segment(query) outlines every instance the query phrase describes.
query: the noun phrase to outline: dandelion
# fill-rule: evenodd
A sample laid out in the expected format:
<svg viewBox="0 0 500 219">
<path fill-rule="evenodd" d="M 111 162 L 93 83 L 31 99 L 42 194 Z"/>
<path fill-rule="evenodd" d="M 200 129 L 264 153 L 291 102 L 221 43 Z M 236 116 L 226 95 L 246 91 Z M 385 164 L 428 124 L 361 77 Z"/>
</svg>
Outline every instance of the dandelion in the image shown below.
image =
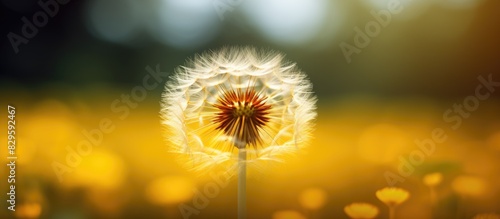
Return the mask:
<svg viewBox="0 0 500 219">
<path fill-rule="evenodd" d="M 306 217 L 304 215 L 299 212 L 292 210 L 281 210 L 283 211 L 278 211 L 274 213 L 273 214 L 272 219 L 306 219 Z"/>
<path fill-rule="evenodd" d="M 500 215 L 499 214 L 489 213 L 486 213 L 482 214 L 478 214 L 473 217 L 473 219 L 500 219 Z"/>
<path fill-rule="evenodd" d="M 227 48 L 197 56 L 186 65 L 177 69 L 175 74 L 167 84 L 162 97 L 161 110 L 162 123 L 166 128 L 166 135 L 171 152 L 188 155 L 187 164 L 194 170 L 212 170 L 217 167 L 227 171 L 238 169 L 238 210 L 239 218 L 243 218 L 245 214 L 246 177 L 247 163 L 252 167 L 258 167 L 263 162 L 283 161 L 284 157 L 292 154 L 306 145 L 312 134 L 312 121 L 316 118 L 315 107 L 316 100 L 312 93 L 312 86 L 304 74 L 297 69 L 294 63 L 285 62 L 281 53 L 258 51 L 254 48 L 246 47 L 244 48 Z"/>
<path fill-rule="evenodd" d="M 453 180 L 452 185 L 452 189 L 459 194 L 465 196 L 470 196 L 475 197 L 483 195 L 486 191 L 486 187 L 487 187 L 486 183 L 482 178 L 471 176 L 459 176 Z"/>
<path fill-rule="evenodd" d="M 469 215 L 469 206 L 467 203 L 469 198 L 479 197 L 487 193 L 488 185 L 484 179 L 479 177 L 464 175 L 460 175 L 453 180 L 451 186 L 452 188 L 459 196 L 457 211 L 457 215 Z"/>
<path fill-rule="evenodd" d="M 299 196 L 298 200 L 301 205 L 305 210 L 309 218 L 314 218 L 314 217 L 318 212 L 318 210 L 322 208 L 325 204 L 327 199 L 327 196 L 326 191 L 320 188 L 312 187 L 313 188 L 308 188 L 302 191 Z"/>
<path fill-rule="evenodd" d="M 38 203 L 25 203 L 18 206 L 16 211 L 14 213 L 17 218 L 25 218 L 34 219 L 39 218 L 42 212 L 42 206 Z"/>
<path fill-rule="evenodd" d="M 390 211 L 390 219 L 394 219 L 395 217 L 395 210 L 397 206 L 404 202 L 408 199 L 410 195 L 409 192 L 403 189 L 395 187 L 387 187 L 376 191 L 376 196 L 377 198 L 388 206 Z"/>
<path fill-rule="evenodd" d="M 83 160 L 77 169 L 67 179 L 65 186 L 72 187 L 85 187 L 93 189 L 105 189 L 110 190 L 118 187 L 123 184 L 125 177 L 125 165 L 123 159 L 110 151 L 101 149 L 94 149 L 91 155 L 87 155 L 88 159 Z"/>
<path fill-rule="evenodd" d="M 193 190 L 195 189 L 195 184 L 188 178 L 180 176 L 167 176 L 160 178 L 153 181 L 146 187 L 145 193 L 146 197 L 151 203 L 161 205 L 169 205 L 178 204 L 186 201 L 192 198 L 193 194 Z"/>
<path fill-rule="evenodd" d="M 441 173 L 437 172 L 433 173 L 431 173 L 424 176 L 423 181 L 425 185 L 430 187 L 434 187 L 440 184 L 443 178 L 443 175 Z"/>
<path fill-rule="evenodd" d="M 145 197 L 149 202 L 156 205 L 161 206 L 165 209 L 166 218 L 177 218 L 176 210 L 179 209 L 177 205 L 185 202 L 193 198 L 194 194 L 193 192 L 196 188 L 195 183 L 190 179 L 186 177 L 174 175 L 169 176 L 165 176 L 154 180 L 147 185 L 145 191 L 144 190 Z M 184 217 L 184 214 L 181 210 L 181 213 Z"/>
<path fill-rule="evenodd" d="M 376 191 L 376 195 L 378 199 L 386 204 L 386 205 L 391 206 L 395 206 L 399 205 L 404 202 L 409 198 L 409 192 L 403 189 L 394 187 L 387 187 L 380 190 Z"/>
<path fill-rule="evenodd" d="M 430 191 L 431 201 L 432 204 L 435 204 L 437 200 L 436 188 L 435 187 L 440 184 L 443 178 L 443 176 L 441 173 L 437 172 L 433 173 L 431 173 L 424 176 L 423 181 L 425 185 L 429 187 Z"/>
<path fill-rule="evenodd" d="M 355 219 L 372 219 L 376 217 L 379 213 L 379 209 L 375 206 L 371 204 L 367 203 L 353 203 L 344 207 L 344 211 L 350 218 Z"/>
<path fill-rule="evenodd" d="M 300 193 L 299 197 L 299 201 L 301 205 L 305 208 L 309 210 L 317 210 L 324 206 L 325 202 L 326 202 L 327 196 L 326 192 L 322 189 L 318 188 L 309 188 L 305 190 Z"/>
</svg>

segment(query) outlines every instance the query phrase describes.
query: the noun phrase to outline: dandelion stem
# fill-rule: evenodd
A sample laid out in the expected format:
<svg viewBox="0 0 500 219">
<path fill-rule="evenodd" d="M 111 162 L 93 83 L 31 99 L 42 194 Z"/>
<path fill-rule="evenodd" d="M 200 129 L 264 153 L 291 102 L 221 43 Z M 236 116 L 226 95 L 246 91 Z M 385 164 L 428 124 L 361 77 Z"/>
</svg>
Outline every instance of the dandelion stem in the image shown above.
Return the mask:
<svg viewBox="0 0 500 219">
<path fill-rule="evenodd" d="M 393 219 L 397 218 L 395 216 L 395 206 L 390 206 L 389 209 L 389 219 Z"/>
<path fill-rule="evenodd" d="M 430 196 L 432 208 L 433 206 L 434 208 L 437 202 L 437 194 L 435 189 L 436 188 L 432 186 L 428 187 L 430 188 Z"/>
<path fill-rule="evenodd" d="M 467 213 L 466 204 L 466 200 L 465 196 L 461 195 L 458 198 L 457 203 L 457 207 L 456 218 L 458 219 L 462 218 L 466 218 Z"/>
<path fill-rule="evenodd" d="M 431 218 L 435 218 L 437 213 L 437 195 L 436 190 L 434 186 L 430 186 L 430 194 L 431 212 Z"/>
<path fill-rule="evenodd" d="M 245 148 L 241 148 L 239 149 L 238 170 L 238 219 L 246 219 L 246 156 L 246 152 Z"/>
</svg>

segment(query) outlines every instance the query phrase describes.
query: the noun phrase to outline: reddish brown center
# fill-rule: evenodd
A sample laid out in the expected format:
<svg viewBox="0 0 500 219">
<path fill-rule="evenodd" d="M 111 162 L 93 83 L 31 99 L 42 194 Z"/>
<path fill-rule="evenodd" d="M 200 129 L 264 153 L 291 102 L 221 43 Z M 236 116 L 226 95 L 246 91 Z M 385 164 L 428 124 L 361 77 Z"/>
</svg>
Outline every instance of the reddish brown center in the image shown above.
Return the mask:
<svg viewBox="0 0 500 219">
<path fill-rule="evenodd" d="M 218 100 L 219 102 L 213 106 L 220 110 L 216 115 L 214 122 L 219 123 L 216 129 L 221 130 L 227 135 L 233 138 L 234 145 L 239 148 L 243 148 L 247 145 L 251 145 L 255 147 L 261 140 L 259 131 L 270 119 L 268 116 L 271 106 L 266 103 L 266 98 L 260 96 L 253 90 L 244 91 L 239 90 L 235 91 L 229 91 L 223 94 Z"/>
</svg>

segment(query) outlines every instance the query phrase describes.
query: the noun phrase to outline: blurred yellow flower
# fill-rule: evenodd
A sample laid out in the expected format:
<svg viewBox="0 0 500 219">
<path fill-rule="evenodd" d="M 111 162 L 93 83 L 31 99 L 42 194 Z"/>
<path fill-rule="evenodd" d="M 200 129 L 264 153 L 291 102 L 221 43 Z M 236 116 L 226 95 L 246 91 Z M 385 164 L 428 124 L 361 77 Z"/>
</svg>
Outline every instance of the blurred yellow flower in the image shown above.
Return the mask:
<svg viewBox="0 0 500 219">
<path fill-rule="evenodd" d="M 443 176 L 441 173 L 437 172 L 433 173 L 431 173 L 424 176 L 423 181 L 426 186 L 433 187 L 438 185 L 442 182 Z"/>
<path fill-rule="evenodd" d="M 148 185 L 145 192 L 146 193 L 146 197 L 151 203 L 161 205 L 176 204 L 184 202 L 189 200 L 193 197 L 195 186 L 194 182 L 188 178 L 180 176 L 167 176 L 155 180 Z"/>
<path fill-rule="evenodd" d="M 21 218 L 38 218 L 40 215 L 42 211 L 42 208 L 40 204 L 38 203 L 27 203 L 17 206 L 17 210 L 15 212 L 16 217 Z"/>
<path fill-rule="evenodd" d="M 322 189 L 318 188 L 310 188 L 305 190 L 301 193 L 299 197 L 299 201 L 302 206 L 303 207 L 310 210 L 315 210 L 319 209 L 324 206 L 327 196 L 326 192 Z"/>
<path fill-rule="evenodd" d="M 63 184 L 72 187 L 79 187 L 81 186 L 90 188 L 111 189 L 119 187 L 124 181 L 126 173 L 125 163 L 123 159 L 119 156 L 110 151 L 102 149 L 94 149 L 91 154 L 82 159 L 81 164 L 75 168 L 74 173 L 68 174 L 67 181 L 68 182 Z"/>
<path fill-rule="evenodd" d="M 484 194 L 487 186 L 485 181 L 481 178 L 472 176 L 460 176 L 456 178 L 455 178 L 452 183 L 452 187 L 454 191 L 462 195 L 475 196 L 480 196 Z"/>
<path fill-rule="evenodd" d="M 399 155 L 403 153 L 408 145 L 411 145 L 411 138 L 408 137 L 405 132 L 396 126 L 390 124 L 386 124 L 382 123 L 380 124 L 376 124 L 367 128 L 360 136 L 358 142 L 358 152 L 360 156 L 368 161 L 375 163 L 381 164 L 393 162 L 397 159 Z"/>
<path fill-rule="evenodd" d="M 489 147 L 493 149 L 500 150 L 500 131 L 496 131 L 498 132 L 493 133 L 488 139 L 487 143 Z"/>
<path fill-rule="evenodd" d="M 408 199 L 410 195 L 409 192 L 403 189 L 395 187 L 387 187 L 376 191 L 376 195 L 379 200 L 383 202 L 390 207 L 392 206 L 396 206 L 404 202 Z"/>
<path fill-rule="evenodd" d="M 375 206 L 371 204 L 367 203 L 352 203 L 352 204 L 345 206 L 344 209 L 345 212 L 350 218 L 355 219 L 371 219 L 376 217 L 379 213 L 379 209 Z"/>
<path fill-rule="evenodd" d="M 473 219 L 500 219 L 500 215 L 499 214 L 487 213 L 485 214 L 477 214 L 476 217 L 475 215 Z"/>
<path fill-rule="evenodd" d="M 290 210 L 284 210 L 282 211 L 278 211 L 274 213 L 272 219 L 305 219 L 307 218 L 300 213 L 296 211 Z"/>
</svg>

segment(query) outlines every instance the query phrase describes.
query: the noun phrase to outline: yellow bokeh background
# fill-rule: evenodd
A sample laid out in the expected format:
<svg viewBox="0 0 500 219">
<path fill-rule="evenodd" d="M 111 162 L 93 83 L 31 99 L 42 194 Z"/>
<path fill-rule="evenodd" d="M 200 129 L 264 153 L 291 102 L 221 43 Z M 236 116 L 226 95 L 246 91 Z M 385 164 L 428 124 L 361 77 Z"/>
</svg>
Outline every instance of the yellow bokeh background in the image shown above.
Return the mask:
<svg viewBox="0 0 500 219">
<path fill-rule="evenodd" d="M 295 63 L 308 77 L 318 98 L 315 124 L 310 145 L 279 164 L 267 162 L 248 172 L 247 189 L 248 219 L 298 219 L 349 218 L 344 209 L 354 203 L 368 203 L 348 208 L 367 217 L 389 218 L 391 210 L 397 219 L 446 219 L 495 218 L 500 212 L 500 88 L 496 84 L 486 87 L 483 81 L 489 78 L 496 83 L 500 82 L 500 28 L 500 0 L 293 0 L 208 0 L 165 0 L 151 1 L 129 0 L 91 0 L 60 4 L 56 16 L 51 16 L 28 43 L 20 43 L 17 54 L 9 37 L 4 37 L 0 70 L 0 190 L 2 194 L 0 218 L 94 218 L 98 219 L 173 218 L 234 218 L 237 214 L 237 176 L 234 171 L 224 172 L 224 166 L 207 172 L 190 171 L 189 155 L 171 154 L 160 119 L 160 103 L 165 84 L 176 68 L 203 51 L 217 50 L 225 46 L 248 46 L 284 52 L 286 60 Z M 30 19 L 41 10 L 37 1 L 1 1 L 4 32 L 23 35 L 24 16 Z M 10 103 L 16 108 L 16 213 L 7 210 L 8 186 L 7 107 Z M 376 192 L 387 187 L 398 187 L 410 193 L 396 206 L 389 206 L 377 197 Z M 220 18 L 212 4 L 222 2 L 241 2 L 233 6 Z M 403 11 L 387 15 L 388 3 L 402 3 Z M 358 48 L 348 56 L 341 46 L 345 43 Z M 378 32 L 367 39 L 357 30 Z M 458 114 L 457 104 L 473 109 Z M 44 0 L 39 2 L 64 2 Z"/>
<path fill-rule="evenodd" d="M 430 218 L 433 214 L 448 217 L 457 214 L 468 214 L 497 211 L 500 200 L 500 162 L 497 141 L 500 124 L 491 113 L 496 109 L 474 112 L 473 118 L 465 119 L 459 130 L 452 130 L 448 123 L 442 121 L 439 114 L 451 105 L 447 103 L 424 106 L 435 110 L 423 111 L 418 108 L 412 109 L 395 101 L 366 102 L 364 98 L 353 98 L 330 105 L 319 105 L 313 143 L 284 164 L 272 166 L 259 177 L 251 177 L 248 182 L 249 216 L 253 218 L 308 218 L 315 217 L 326 218 L 330 215 L 343 215 L 343 208 L 350 203 L 364 201 L 374 203 L 381 211 L 380 216 L 388 214 L 382 202 L 376 200 L 375 191 L 390 185 L 385 174 L 391 172 L 402 177 L 402 181 L 395 185 L 409 191 L 411 195 L 408 201 L 402 204 L 397 213 L 401 218 L 412 218 L 415 214 L 422 218 Z M 16 102 L 17 137 L 19 141 L 16 151 L 18 158 L 17 187 L 20 218 L 62 214 L 90 214 L 99 218 L 117 217 L 122 218 L 134 215 L 129 211 L 151 211 L 143 214 L 167 218 L 182 218 L 183 213 L 177 208 L 182 205 L 199 209 L 194 205 L 202 206 L 194 217 L 206 218 L 216 215 L 236 214 L 236 185 L 235 176 L 224 176 L 219 173 L 201 174 L 185 169 L 176 155 L 168 152 L 158 117 L 159 105 L 153 96 L 135 109 L 123 120 L 104 105 L 95 105 L 91 102 L 76 104 L 70 101 L 54 99 L 44 99 L 34 103 Z M 414 139 L 430 138 L 432 130 L 437 127 L 445 129 L 448 139 L 442 143 L 436 143 L 436 150 L 421 163 L 414 164 L 410 175 L 404 176 L 399 172 L 402 158 L 410 162 L 410 154 L 419 148 L 413 143 Z M 87 140 L 82 133 L 98 128 L 101 119 L 110 119 L 114 128 L 110 133 L 102 133 L 102 144 L 93 146 L 90 154 L 80 154 L 82 160 L 73 167 L 66 161 L 69 147 L 77 151 L 79 142 Z M 66 166 L 72 171 L 63 173 L 60 182 L 54 167 L 54 161 Z M 428 185 L 435 190 L 437 199 L 435 203 L 429 201 L 430 194 Z M 500 110 L 499 106 L 488 101 L 483 104 Z M 1 147 L 1 157 L 7 157 L 6 147 Z M 116 95 L 103 98 L 112 102 Z M 468 212 L 458 211 L 465 206 Z M 0 132 L 6 131 L 6 127 L 0 127 Z M 71 206 L 72 212 L 65 212 Z"/>
</svg>

